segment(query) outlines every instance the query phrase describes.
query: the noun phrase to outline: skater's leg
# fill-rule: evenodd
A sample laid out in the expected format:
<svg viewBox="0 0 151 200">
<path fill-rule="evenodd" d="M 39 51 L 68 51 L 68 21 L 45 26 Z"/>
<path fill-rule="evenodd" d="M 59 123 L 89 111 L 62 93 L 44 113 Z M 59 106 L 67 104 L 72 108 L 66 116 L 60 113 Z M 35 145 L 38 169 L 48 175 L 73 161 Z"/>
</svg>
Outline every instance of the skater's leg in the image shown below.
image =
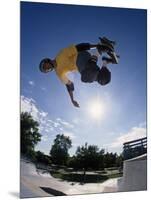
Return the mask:
<svg viewBox="0 0 151 200">
<path fill-rule="evenodd" d="M 91 60 L 89 60 L 86 65 L 84 69 L 81 73 L 81 81 L 87 83 L 91 83 L 95 81 L 97 81 L 98 74 L 100 69 L 97 65 L 95 61 Z"/>
</svg>

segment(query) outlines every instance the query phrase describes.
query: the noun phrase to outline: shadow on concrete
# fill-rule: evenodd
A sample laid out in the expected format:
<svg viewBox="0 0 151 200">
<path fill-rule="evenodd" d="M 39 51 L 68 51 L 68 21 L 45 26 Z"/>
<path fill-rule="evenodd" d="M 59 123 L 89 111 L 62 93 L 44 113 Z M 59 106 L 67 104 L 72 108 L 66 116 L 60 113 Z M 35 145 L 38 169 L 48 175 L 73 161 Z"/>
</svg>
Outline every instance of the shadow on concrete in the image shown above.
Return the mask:
<svg viewBox="0 0 151 200">
<path fill-rule="evenodd" d="M 12 191 L 14 192 L 9 192 L 10 195 L 18 199 L 19 197 L 20 199 L 20 195 L 19 192 Z"/>
<path fill-rule="evenodd" d="M 48 187 L 40 187 L 40 188 L 49 194 L 56 196 L 66 196 L 66 194 L 62 192 L 56 190 Z"/>
</svg>

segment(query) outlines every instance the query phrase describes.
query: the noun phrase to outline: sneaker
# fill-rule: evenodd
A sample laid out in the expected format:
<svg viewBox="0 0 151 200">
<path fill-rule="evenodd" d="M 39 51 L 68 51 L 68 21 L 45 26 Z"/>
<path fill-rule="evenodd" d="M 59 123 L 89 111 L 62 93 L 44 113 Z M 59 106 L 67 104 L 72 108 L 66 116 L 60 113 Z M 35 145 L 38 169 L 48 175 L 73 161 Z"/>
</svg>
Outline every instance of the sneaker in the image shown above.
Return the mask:
<svg viewBox="0 0 151 200">
<path fill-rule="evenodd" d="M 106 38 L 107 37 L 100 38 L 102 37 L 99 37 L 100 41 L 100 44 L 105 45 L 111 48 L 113 52 L 114 48 L 115 44 L 116 44 L 115 41 L 112 41 Z"/>
</svg>

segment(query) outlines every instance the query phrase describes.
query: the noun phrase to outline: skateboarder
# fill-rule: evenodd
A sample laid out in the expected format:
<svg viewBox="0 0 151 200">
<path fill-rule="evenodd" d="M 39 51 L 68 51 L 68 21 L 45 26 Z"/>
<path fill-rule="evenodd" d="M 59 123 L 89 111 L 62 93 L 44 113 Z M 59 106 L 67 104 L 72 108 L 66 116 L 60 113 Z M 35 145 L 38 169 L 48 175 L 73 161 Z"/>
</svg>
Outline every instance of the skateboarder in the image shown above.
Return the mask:
<svg viewBox="0 0 151 200">
<path fill-rule="evenodd" d="M 110 63 L 115 64 L 119 63 L 118 62 L 118 58 L 114 51 L 114 48 L 115 42 L 107 39 L 108 38 L 102 37 L 104 38 L 98 38 L 100 39 L 100 43 L 96 44 L 82 43 L 75 45 L 71 45 L 68 47 L 61 50 L 54 59 L 46 58 L 42 59 L 39 66 L 41 72 L 47 73 L 53 70 L 55 70 L 56 73 L 60 80 L 65 84 L 70 97 L 71 101 L 75 107 L 79 107 L 79 105 L 77 101 L 75 101 L 73 94 L 74 89 L 74 85 L 72 81 L 71 82 L 67 76 L 68 71 L 69 72 L 78 71 L 81 75 L 81 81 L 83 82 L 90 83 L 95 81 L 102 85 L 105 85 L 109 83 L 111 79 L 111 74 L 106 65 Z M 102 55 L 102 53 L 106 53 L 110 56 L 107 57 L 103 56 L 102 59 L 103 64 L 101 68 L 97 65 L 98 57 L 100 55 Z M 89 51 L 87 51 L 94 48 L 95 48 L 97 49 L 98 53 L 97 55 L 91 55 Z"/>
</svg>

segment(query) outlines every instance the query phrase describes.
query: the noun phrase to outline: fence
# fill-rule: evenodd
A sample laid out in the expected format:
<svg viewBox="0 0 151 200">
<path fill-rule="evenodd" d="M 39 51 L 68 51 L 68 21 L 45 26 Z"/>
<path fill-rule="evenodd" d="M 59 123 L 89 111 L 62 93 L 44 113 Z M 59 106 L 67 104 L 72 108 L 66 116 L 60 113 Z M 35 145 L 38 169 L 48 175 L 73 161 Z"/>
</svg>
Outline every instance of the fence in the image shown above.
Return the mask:
<svg viewBox="0 0 151 200">
<path fill-rule="evenodd" d="M 147 137 L 146 137 L 139 139 L 124 143 L 123 146 L 123 154 L 124 160 L 130 159 L 141 155 L 147 153 Z"/>
</svg>

